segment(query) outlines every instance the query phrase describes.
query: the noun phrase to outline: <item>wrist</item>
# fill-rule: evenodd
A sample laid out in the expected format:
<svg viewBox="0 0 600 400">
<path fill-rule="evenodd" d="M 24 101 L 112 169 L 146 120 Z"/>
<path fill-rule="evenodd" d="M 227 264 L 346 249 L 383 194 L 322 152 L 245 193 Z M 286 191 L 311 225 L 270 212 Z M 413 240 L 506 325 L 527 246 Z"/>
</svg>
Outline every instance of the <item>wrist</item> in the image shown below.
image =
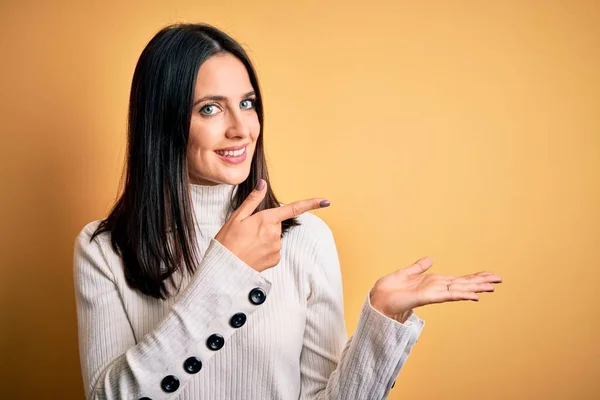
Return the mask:
<svg viewBox="0 0 600 400">
<path fill-rule="evenodd" d="M 371 306 L 376 310 L 385 316 L 396 321 L 400 323 L 406 322 L 412 313 L 412 309 L 402 310 L 397 310 L 391 311 L 387 305 L 388 303 L 385 299 L 390 296 L 388 293 L 382 292 L 375 289 L 372 289 L 369 294 L 370 298 Z"/>
<path fill-rule="evenodd" d="M 407 310 L 395 315 L 393 319 L 400 323 L 404 323 L 408 320 L 412 313 L 412 310 Z"/>
</svg>

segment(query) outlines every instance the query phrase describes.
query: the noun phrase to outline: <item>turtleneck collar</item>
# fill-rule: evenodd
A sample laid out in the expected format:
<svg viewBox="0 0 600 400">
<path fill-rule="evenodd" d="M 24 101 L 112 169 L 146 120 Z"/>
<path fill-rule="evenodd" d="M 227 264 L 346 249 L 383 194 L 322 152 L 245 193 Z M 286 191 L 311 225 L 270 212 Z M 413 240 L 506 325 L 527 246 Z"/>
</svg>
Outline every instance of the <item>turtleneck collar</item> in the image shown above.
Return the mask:
<svg viewBox="0 0 600 400">
<path fill-rule="evenodd" d="M 190 184 L 190 192 L 197 225 L 203 235 L 215 236 L 225 222 L 229 211 L 232 197 L 237 190 L 237 185 L 221 184 L 209 186 Z"/>
</svg>

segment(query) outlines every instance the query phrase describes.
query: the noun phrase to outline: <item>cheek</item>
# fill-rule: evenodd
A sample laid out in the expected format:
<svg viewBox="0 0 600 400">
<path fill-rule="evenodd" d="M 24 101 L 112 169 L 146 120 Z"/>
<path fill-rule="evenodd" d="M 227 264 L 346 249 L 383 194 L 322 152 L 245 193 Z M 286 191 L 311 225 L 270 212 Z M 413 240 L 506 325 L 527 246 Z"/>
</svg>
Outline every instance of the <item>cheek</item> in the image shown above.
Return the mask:
<svg viewBox="0 0 600 400">
<path fill-rule="evenodd" d="M 214 124 L 207 124 L 203 122 L 202 123 L 196 120 L 192 120 L 190 127 L 190 132 L 188 142 L 188 154 L 194 157 L 202 156 L 200 155 L 206 151 L 211 151 L 218 144 L 218 137 L 219 127 Z"/>
<path fill-rule="evenodd" d="M 258 138 L 260 134 L 260 124 L 258 120 L 258 117 L 257 117 L 251 121 L 251 126 L 250 130 L 254 141 L 256 141 Z"/>
</svg>

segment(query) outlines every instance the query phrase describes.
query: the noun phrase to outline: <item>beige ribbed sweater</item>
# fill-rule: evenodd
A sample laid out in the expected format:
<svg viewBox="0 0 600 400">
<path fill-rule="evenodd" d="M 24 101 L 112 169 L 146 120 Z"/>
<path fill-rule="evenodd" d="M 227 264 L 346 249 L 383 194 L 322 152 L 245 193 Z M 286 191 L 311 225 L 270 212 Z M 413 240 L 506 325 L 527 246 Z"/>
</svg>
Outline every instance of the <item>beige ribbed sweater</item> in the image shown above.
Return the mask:
<svg viewBox="0 0 600 400">
<path fill-rule="evenodd" d="M 190 278 L 180 276 L 183 290 L 167 301 L 151 298 L 129 288 L 125 281 L 121 260 L 111 248 L 108 233 L 89 241 L 98 221 L 88 224 L 76 239 L 74 254 L 74 272 L 77 307 L 80 355 L 85 392 L 88 399 L 194 399 L 213 400 L 322 399 L 361 400 L 386 398 L 423 327 L 423 321 L 414 314 L 403 324 L 388 318 L 372 308 L 367 294 L 355 334 L 347 340 L 343 312 L 342 284 L 338 256 L 331 231 L 321 219 L 308 212 L 299 217 L 302 226 L 294 227 L 283 237 L 280 264 L 261 273 L 247 266 L 213 238 L 223 225 L 233 186 L 219 185 L 211 187 L 192 185 L 191 190 L 198 230 L 198 243 L 201 259 L 197 272 Z M 245 314 L 245 323 L 240 327 L 231 327 L 233 314 L 238 326 L 244 317 L 237 313 Z M 220 334 L 225 341 L 220 344 L 213 334 Z M 261 288 L 267 299 L 260 299 L 260 292 Z"/>
</svg>

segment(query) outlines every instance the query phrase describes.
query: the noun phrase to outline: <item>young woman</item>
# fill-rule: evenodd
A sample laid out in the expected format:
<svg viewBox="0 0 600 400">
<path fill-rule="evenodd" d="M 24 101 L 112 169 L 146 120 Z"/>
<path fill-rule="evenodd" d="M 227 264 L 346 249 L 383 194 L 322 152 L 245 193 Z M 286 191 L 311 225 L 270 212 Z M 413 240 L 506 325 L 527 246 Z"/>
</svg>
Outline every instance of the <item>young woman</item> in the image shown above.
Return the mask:
<svg viewBox="0 0 600 400">
<path fill-rule="evenodd" d="M 257 76 L 244 50 L 228 35 L 209 25 L 185 24 L 166 27 L 151 40 L 141 54 L 133 78 L 130 99 L 126 180 L 122 194 L 107 219 L 88 224 L 76 239 L 74 261 L 80 355 L 87 399 L 205 399 L 216 400 L 249 399 L 385 399 L 424 324 L 411 310 L 427 304 L 461 300 L 478 300 L 478 292 L 491 291 L 501 277 L 487 272 L 461 277 L 426 274 L 432 260 L 425 258 L 378 280 L 366 296 L 355 334 L 347 340 L 344 321 L 340 268 L 333 236 L 325 222 L 307 211 L 330 205 L 327 200 L 318 198 L 281 205 L 270 186 L 263 145 L 263 109 Z"/>
</svg>

